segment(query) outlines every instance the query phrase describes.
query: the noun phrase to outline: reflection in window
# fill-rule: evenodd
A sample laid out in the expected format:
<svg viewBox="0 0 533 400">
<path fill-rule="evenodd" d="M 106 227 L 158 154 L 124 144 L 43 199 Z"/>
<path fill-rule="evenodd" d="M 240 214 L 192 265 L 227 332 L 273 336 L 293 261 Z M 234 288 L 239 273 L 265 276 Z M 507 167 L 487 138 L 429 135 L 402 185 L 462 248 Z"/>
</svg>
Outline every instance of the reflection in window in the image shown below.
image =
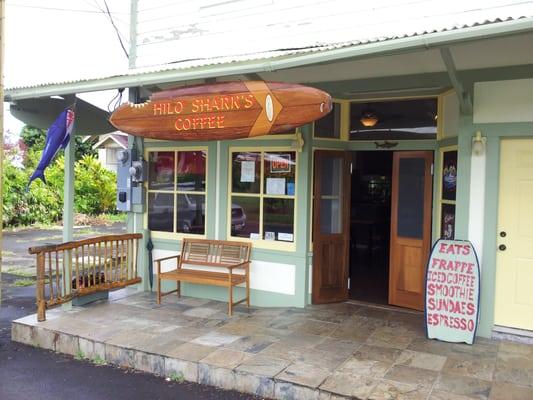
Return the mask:
<svg viewBox="0 0 533 400">
<path fill-rule="evenodd" d="M 232 161 L 231 186 L 232 190 L 231 219 L 231 236 L 245 238 L 294 242 L 294 201 L 296 189 L 296 151 L 268 151 L 266 152 L 234 152 L 231 157 Z"/>
<path fill-rule="evenodd" d="M 294 240 L 293 236 L 294 232 L 294 199 L 264 198 L 263 233 L 263 238 L 266 240 L 276 240 L 292 242 Z"/>
<path fill-rule="evenodd" d="M 149 157 L 148 186 L 149 190 L 174 190 L 174 182 L 175 152 L 163 151 L 165 152 L 150 152 Z"/>
<path fill-rule="evenodd" d="M 178 153 L 177 171 L 178 191 L 205 191 L 206 159 L 206 151 L 184 151 Z"/>
<path fill-rule="evenodd" d="M 235 193 L 260 193 L 260 161 L 261 153 L 243 152 L 238 153 L 233 153 L 232 158 L 232 191 Z"/>
<path fill-rule="evenodd" d="M 148 158 L 149 162 L 148 193 L 148 229 L 155 231 L 205 235 L 206 159 L 207 155 L 205 151 L 187 151 L 160 151 L 150 152 Z"/>
<path fill-rule="evenodd" d="M 187 194 L 177 194 L 177 232 L 182 233 L 205 234 L 205 223 L 204 219 L 205 209 L 205 195 Z"/>
<path fill-rule="evenodd" d="M 350 110 L 350 140 L 395 140 L 408 139 L 412 140 L 423 139 L 435 139 L 437 131 L 437 99 L 424 99 L 362 103 L 351 103 Z"/>
<path fill-rule="evenodd" d="M 341 105 L 338 103 L 333 103 L 333 107 L 332 111 L 314 123 L 314 136 L 318 138 L 331 138 L 338 139 L 340 138 L 341 112 Z"/>
<path fill-rule="evenodd" d="M 260 205 L 260 197 L 231 196 L 231 236 L 250 238 L 259 238 Z"/>
<path fill-rule="evenodd" d="M 172 215 L 174 215 L 174 200 L 172 194 L 164 193 L 149 193 L 148 200 L 148 229 L 154 231 L 173 232 L 173 222 Z"/>
</svg>

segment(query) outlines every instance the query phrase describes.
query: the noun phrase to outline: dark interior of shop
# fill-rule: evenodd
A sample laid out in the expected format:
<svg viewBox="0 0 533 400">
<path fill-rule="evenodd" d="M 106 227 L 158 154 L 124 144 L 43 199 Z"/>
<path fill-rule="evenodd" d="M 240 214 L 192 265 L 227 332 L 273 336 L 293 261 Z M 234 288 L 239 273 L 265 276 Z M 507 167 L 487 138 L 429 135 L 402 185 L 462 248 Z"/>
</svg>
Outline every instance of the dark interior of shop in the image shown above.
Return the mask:
<svg viewBox="0 0 533 400">
<path fill-rule="evenodd" d="M 350 297 L 355 300 L 380 304 L 388 304 L 389 260 L 389 251 L 391 212 L 391 201 L 392 151 L 358 151 L 352 153 L 351 209 L 350 240 Z"/>
</svg>

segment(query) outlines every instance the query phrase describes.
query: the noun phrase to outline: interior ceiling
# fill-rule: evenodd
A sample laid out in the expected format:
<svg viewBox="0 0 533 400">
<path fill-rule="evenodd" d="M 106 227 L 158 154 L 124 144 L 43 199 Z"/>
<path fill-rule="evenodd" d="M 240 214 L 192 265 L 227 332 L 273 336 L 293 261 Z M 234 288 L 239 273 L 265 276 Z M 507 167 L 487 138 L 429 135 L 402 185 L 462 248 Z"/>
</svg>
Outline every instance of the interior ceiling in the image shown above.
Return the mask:
<svg viewBox="0 0 533 400">
<path fill-rule="evenodd" d="M 408 96 L 414 93 L 431 96 L 450 89 L 451 84 L 439 49 L 433 48 L 414 52 L 347 61 L 341 61 L 324 64 L 260 73 L 257 76 L 265 80 L 308 84 L 326 90 L 335 98 L 363 99 Z M 458 72 L 467 70 L 519 65 L 533 65 L 533 33 L 518 35 L 472 42 L 450 46 L 451 53 Z M 188 81 L 162 84 L 144 88 L 142 97 L 147 98 L 150 93 L 171 88 L 206 83 L 202 80 Z M 217 81 L 250 80 L 250 76 L 237 75 L 217 79 Z M 398 76 L 412 78 L 402 80 L 398 86 Z M 421 74 L 425 75 L 424 79 L 417 79 Z"/>
</svg>

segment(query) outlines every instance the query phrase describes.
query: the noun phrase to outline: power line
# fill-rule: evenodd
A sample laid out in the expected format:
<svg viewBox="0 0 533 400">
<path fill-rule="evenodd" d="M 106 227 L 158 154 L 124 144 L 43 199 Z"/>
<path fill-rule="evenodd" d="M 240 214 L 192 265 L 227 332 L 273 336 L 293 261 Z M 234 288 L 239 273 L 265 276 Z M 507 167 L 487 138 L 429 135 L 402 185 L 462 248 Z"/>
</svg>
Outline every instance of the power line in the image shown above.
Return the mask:
<svg viewBox="0 0 533 400">
<path fill-rule="evenodd" d="M 19 4 L 7 4 L 7 5 L 15 7 L 53 11 L 73 12 L 95 14 L 103 14 L 108 17 L 113 27 L 116 32 L 120 45 L 126 56 L 129 60 L 129 55 L 126 49 L 122 39 L 122 35 L 115 23 L 114 19 L 112 14 L 124 14 L 129 15 L 129 13 L 117 12 L 112 12 L 110 11 L 106 1 L 104 0 L 105 10 L 95 1 L 96 5 L 89 3 L 84 0 L 85 3 L 94 7 L 98 7 L 98 10 L 76 9 L 72 9 L 53 7 L 47 7 L 35 6 Z M 116 19 L 122 23 L 126 23 L 118 18 Z"/>
<path fill-rule="evenodd" d="M 129 55 L 127 50 L 126 49 L 122 40 L 121 35 L 114 21 L 110 11 L 106 0 L 104 0 L 104 4 L 106 9 L 107 14 L 111 23 L 115 30 L 119 41 L 122 48 L 127 58 L 129 59 Z"/>
<path fill-rule="evenodd" d="M 46 10 L 54 11 L 73 12 L 85 13 L 96 14 L 106 13 L 105 11 L 101 11 L 81 9 L 73 9 L 53 7 L 47 7 L 37 6 L 18 4 L 6 3 L 7 6 L 33 9 Z M 116 12 L 110 12 L 113 14 L 120 14 L 127 15 L 130 13 L 122 12 L 118 12 L 114 11 Z"/>
</svg>

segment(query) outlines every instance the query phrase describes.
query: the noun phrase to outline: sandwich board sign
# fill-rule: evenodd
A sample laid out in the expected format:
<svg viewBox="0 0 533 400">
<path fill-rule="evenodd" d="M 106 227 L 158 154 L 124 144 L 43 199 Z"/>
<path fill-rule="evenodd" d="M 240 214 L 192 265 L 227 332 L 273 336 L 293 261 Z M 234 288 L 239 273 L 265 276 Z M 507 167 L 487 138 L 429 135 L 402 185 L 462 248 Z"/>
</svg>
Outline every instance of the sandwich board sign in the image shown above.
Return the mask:
<svg viewBox="0 0 533 400">
<path fill-rule="evenodd" d="M 425 303 L 425 317 L 427 337 L 431 339 L 438 339 L 443 341 L 472 344 L 474 340 L 478 322 L 480 283 L 479 262 L 474 248 L 471 242 L 460 240 L 446 240 L 440 239 L 434 244 L 429 260 L 426 272 Z"/>
</svg>

